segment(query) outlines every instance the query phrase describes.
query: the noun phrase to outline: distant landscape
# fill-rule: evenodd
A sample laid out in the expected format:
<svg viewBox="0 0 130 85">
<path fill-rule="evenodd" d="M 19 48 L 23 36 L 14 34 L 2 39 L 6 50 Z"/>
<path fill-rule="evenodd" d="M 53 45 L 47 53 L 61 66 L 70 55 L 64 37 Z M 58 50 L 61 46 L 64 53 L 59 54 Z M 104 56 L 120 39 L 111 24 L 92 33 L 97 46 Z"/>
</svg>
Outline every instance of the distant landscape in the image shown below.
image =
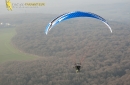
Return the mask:
<svg viewBox="0 0 130 85">
<path fill-rule="evenodd" d="M 4 50 L 0 51 L 0 55 L 4 55 L 3 58 L 7 57 L 10 61 L 9 55 L 14 52 L 13 56 L 17 59 L 16 60 L 5 62 L 6 60 L 0 61 L 2 62 L 4 61 L 5 63 L 0 64 L 0 85 L 129 85 L 130 83 L 130 26 L 128 23 L 113 21 L 108 21 L 111 26 L 113 30 L 113 33 L 110 32 L 106 25 L 101 22 L 94 19 L 86 18 L 80 18 L 68 20 L 61 23 L 57 25 L 50 31 L 48 35 L 45 35 L 44 31 L 46 26 L 55 16 L 55 15 L 30 14 L 23 14 L 21 15 L 11 15 L 16 19 L 7 17 L 6 19 L 2 18 L 3 22 L 6 22 L 8 18 L 10 23 L 15 25 L 16 30 L 13 28 L 8 28 L 4 29 L 0 28 L 0 40 L 8 38 L 7 41 L 11 40 L 12 46 L 8 43 L 9 49 L 4 46 L 6 45 L 0 45 Z M 73 67 L 75 62 L 80 62 L 81 60 L 82 65 L 81 72 L 76 75 L 75 70 Z M 8 33 L 8 37 L 3 36 Z M 41 58 L 35 58 L 36 55 L 40 57 Z M 8 56 L 4 51 L 5 52 L 9 52 Z M 12 39 L 10 37 L 16 35 Z M 34 55 L 31 59 L 32 55 Z M 15 48 L 11 47 L 14 46 Z"/>
<path fill-rule="evenodd" d="M 6 28 L 2 28 L 4 27 L 0 28 L 0 63 L 3 63 L 8 61 L 21 60 L 28 60 L 36 58 L 35 57 L 24 53 L 22 53 L 13 46 L 11 42 L 12 37 L 16 34 L 15 28 L 10 27 Z"/>
</svg>

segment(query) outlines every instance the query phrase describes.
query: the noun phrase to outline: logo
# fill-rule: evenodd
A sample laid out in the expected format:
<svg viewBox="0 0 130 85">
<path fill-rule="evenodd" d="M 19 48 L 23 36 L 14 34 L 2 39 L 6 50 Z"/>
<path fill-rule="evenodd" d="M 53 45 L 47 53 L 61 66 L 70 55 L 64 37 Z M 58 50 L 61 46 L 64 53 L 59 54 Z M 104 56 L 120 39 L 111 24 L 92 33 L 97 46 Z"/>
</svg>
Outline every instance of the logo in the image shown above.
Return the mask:
<svg viewBox="0 0 130 85">
<path fill-rule="evenodd" d="M 29 3 L 31 2 L 25 3 L 11 3 L 11 1 L 9 0 L 5 0 L 6 4 L 6 7 L 8 11 L 12 11 L 13 8 L 36 8 L 41 7 L 45 5 L 45 3 L 41 2 L 33 2 Z"/>
<path fill-rule="evenodd" d="M 10 11 L 12 11 L 12 2 L 11 4 L 10 0 L 5 0 L 6 2 L 6 8 Z"/>
</svg>

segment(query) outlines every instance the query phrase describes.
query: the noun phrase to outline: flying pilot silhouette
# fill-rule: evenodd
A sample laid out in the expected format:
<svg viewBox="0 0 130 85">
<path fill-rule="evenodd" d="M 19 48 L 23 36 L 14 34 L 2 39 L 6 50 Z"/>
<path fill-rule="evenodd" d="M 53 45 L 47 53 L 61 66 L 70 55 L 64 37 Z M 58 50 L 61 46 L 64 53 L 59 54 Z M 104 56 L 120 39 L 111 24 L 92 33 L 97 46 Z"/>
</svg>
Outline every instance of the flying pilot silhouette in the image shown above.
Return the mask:
<svg viewBox="0 0 130 85">
<path fill-rule="evenodd" d="M 75 68 L 76 69 L 76 73 L 79 73 L 81 68 L 81 63 L 75 63 L 74 69 Z"/>
</svg>

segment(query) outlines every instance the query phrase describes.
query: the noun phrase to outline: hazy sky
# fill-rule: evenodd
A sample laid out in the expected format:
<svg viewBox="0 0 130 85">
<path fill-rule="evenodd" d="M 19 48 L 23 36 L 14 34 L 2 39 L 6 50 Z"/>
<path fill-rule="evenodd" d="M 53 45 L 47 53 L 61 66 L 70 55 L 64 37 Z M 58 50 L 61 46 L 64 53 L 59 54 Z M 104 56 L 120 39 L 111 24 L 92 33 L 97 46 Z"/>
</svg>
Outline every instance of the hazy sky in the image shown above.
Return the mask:
<svg viewBox="0 0 130 85">
<path fill-rule="evenodd" d="M 125 3 L 130 3 L 130 0 L 10 0 L 12 4 L 13 3 L 18 3 L 33 2 L 44 2 L 45 4 L 45 6 L 44 7 L 34 8 L 28 9 L 30 8 L 14 8 L 13 11 L 9 11 L 6 9 L 5 0 L 0 0 L 0 11 L 1 11 L 0 13 L 2 14 L 7 13 L 5 14 L 16 13 L 22 13 L 27 12 L 27 13 L 31 12 L 46 13 L 50 13 L 55 14 L 62 13 L 70 11 L 80 10 L 87 11 L 85 10 L 92 11 L 90 10 L 94 11 L 91 9 L 97 9 L 97 6 L 93 6 L 96 4 L 104 5 L 106 4 Z M 89 6 L 92 5 L 92 7 Z"/>
</svg>

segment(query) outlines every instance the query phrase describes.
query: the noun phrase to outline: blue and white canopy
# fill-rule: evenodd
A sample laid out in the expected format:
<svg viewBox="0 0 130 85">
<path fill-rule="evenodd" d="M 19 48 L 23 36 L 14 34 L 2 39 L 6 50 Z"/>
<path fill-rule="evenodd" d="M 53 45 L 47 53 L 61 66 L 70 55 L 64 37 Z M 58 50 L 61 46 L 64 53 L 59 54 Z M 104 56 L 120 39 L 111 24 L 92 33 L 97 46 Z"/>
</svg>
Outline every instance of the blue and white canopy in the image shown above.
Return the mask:
<svg viewBox="0 0 130 85">
<path fill-rule="evenodd" d="M 98 15 L 93 13 L 88 12 L 74 11 L 76 12 L 71 12 L 63 14 L 54 19 L 50 22 L 46 28 L 45 32 L 47 36 L 48 32 L 52 29 L 51 28 L 62 21 L 73 18 L 82 17 L 88 17 L 97 19 L 101 21 L 105 24 L 106 24 L 112 34 L 112 29 L 111 28 L 105 19 Z"/>
</svg>

